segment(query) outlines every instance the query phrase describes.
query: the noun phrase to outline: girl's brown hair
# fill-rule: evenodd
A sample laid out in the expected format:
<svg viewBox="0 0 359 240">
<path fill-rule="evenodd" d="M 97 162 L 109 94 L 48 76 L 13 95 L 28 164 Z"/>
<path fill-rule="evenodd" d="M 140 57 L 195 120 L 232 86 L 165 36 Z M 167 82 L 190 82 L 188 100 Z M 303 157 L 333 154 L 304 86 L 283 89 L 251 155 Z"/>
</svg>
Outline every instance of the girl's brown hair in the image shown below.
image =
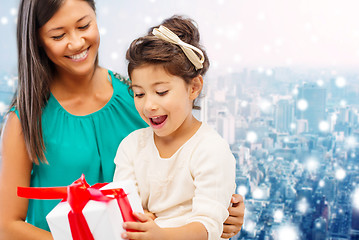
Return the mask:
<svg viewBox="0 0 359 240">
<path fill-rule="evenodd" d="M 174 33 L 184 42 L 198 48 L 203 52 L 205 60 L 204 59 L 203 68 L 197 70 L 178 45 L 160 39 L 152 34 L 152 29 L 160 27 L 157 26 L 150 28 L 147 35 L 139 38 L 133 41 L 127 51 L 126 56 L 128 63 L 128 74 L 131 80 L 133 70 L 142 66 L 149 64 L 161 65 L 166 71 L 172 75 L 178 76 L 184 79 L 187 84 L 189 84 L 193 78 L 199 75 L 204 76 L 209 67 L 209 62 L 208 57 L 204 49 L 200 44 L 200 34 L 195 22 L 192 19 L 177 15 L 175 15 L 165 20 L 160 24 L 166 27 Z M 199 109 L 199 107 L 194 106 L 194 109 Z"/>
<path fill-rule="evenodd" d="M 15 107 L 18 111 L 26 147 L 30 158 L 33 162 L 38 163 L 38 160 L 46 162 L 45 153 L 44 155 L 45 147 L 42 131 L 42 122 L 41 117 L 43 108 L 44 108 L 49 97 L 50 91 L 49 86 L 56 72 L 54 64 L 50 60 L 41 46 L 38 31 L 43 25 L 47 23 L 63 4 L 65 0 L 21 0 L 19 8 L 17 27 L 18 70 L 18 87 L 11 104 L 10 108 Z M 95 2 L 92 0 L 85 0 L 91 7 L 95 12 Z M 98 63 L 98 59 L 96 59 L 96 67 Z"/>
</svg>

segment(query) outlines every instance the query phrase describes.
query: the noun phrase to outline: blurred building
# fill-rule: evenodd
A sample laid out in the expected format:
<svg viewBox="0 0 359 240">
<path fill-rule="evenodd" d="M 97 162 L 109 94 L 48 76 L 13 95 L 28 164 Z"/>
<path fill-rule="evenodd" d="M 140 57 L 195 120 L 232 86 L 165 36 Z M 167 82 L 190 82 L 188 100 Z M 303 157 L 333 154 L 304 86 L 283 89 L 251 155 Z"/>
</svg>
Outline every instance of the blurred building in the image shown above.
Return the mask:
<svg viewBox="0 0 359 240">
<path fill-rule="evenodd" d="M 216 129 L 221 136 L 230 144 L 234 144 L 235 140 L 235 119 L 232 114 L 227 111 L 218 111 L 216 121 Z"/>
<path fill-rule="evenodd" d="M 297 119 L 306 119 L 308 122 L 308 127 L 310 132 L 319 132 L 319 123 L 326 120 L 326 89 L 318 86 L 317 84 L 313 83 L 309 84 L 307 83 L 298 88 L 297 103 L 296 115 Z M 303 101 L 307 106 L 298 106 L 301 102 L 299 101 Z"/>
<path fill-rule="evenodd" d="M 275 114 L 274 118 L 275 122 L 275 127 L 277 131 L 282 132 L 289 132 L 291 129 L 291 124 L 293 123 L 294 117 L 294 105 L 292 101 L 287 99 L 283 99 L 278 101 L 275 109 Z"/>
</svg>

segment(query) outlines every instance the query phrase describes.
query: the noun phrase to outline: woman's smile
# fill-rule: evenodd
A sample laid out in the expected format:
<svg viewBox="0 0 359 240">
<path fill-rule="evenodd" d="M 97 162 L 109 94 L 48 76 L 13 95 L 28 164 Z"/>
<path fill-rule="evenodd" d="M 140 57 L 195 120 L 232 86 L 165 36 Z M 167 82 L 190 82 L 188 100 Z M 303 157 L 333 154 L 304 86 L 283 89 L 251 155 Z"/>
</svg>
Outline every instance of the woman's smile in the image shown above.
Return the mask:
<svg viewBox="0 0 359 240">
<path fill-rule="evenodd" d="M 88 47 L 87 49 L 86 49 L 80 53 L 75 55 L 67 56 L 69 58 L 77 62 L 79 61 L 83 61 L 84 60 L 88 57 L 89 49 Z"/>
</svg>

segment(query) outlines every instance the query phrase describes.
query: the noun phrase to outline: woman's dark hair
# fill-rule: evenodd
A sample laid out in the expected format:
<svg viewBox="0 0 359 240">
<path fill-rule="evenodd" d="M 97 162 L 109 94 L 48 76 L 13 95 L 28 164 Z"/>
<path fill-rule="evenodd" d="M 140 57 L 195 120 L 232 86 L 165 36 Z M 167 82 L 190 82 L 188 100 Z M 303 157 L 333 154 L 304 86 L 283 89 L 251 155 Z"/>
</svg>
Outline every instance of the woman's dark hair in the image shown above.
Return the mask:
<svg viewBox="0 0 359 240">
<path fill-rule="evenodd" d="M 15 107 L 18 111 L 27 150 L 30 158 L 33 162 L 38 163 L 38 159 L 43 162 L 47 162 L 44 154 L 45 148 L 42 131 L 42 123 L 41 119 L 42 111 L 45 106 L 49 96 L 50 92 L 49 86 L 56 72 L 54 64 L 50 60 L 41 46 L 40 48 L 40 42 L 38 30 L 51 19 L 51 18 L 59 9 L 66 0 L 21 0 L 19 7 L 17 26 L 18 69 L 18 87 L 11 104 L 10 108 Z M 91 7 L 95 12 L 95 4 L 94 0 L 85 0 Z M 98 63 L 98 59 L 96 57 L 96 67 Z"/>
<path fill-rule="evenodd" d="M 166 19 L 158 26 L 150 28 L 147 35 L 134 40 L 127 51 L 126 56 L 128 63 L 128 74 L 130 78 L 133 71 L 135 69 L 148 64 L 161 65 L 169 74 L 183 78 L 188 85 L 193 78 L 199 75 L 204 76 L 209 67 L 209 62 L 208 57 L 204 49 L 200 44 L 200 34 L 195 22 L 192 19 L 177 15 L 175 15 L 170 18 Z M 205 60 L 204 59 L 203 68 L 197 70 L 190 60 L 186 56 L 182 49 L 178 45 L 168 42 L 157 37 L 152 34 L 152 30 L 159 27 L 161 25 L 166 27 L 174 33 L 184 42 L 198 48 L 203 52 Z M 200 108 L 194 105 L 193 109 L 198 109 Z"/>
</svg>

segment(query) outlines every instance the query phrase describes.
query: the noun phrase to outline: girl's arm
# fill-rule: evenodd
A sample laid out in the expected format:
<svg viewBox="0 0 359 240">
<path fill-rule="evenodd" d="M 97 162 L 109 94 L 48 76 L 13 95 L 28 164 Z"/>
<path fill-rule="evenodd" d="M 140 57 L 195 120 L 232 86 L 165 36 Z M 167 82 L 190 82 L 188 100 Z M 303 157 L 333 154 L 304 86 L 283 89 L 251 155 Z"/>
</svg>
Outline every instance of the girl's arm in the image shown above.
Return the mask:
<svg viewBox="0 0 359 240">
<path fill-rule="evenodd" d="M 228 208 L 229 216 L 225 222 L 223 228 L 223 232 L 221 238 L 230 238 L 236 235 L 240 231 L 243 224 L 244 213 L 245 209 L 245 205 L 242 196 L 238 194 L 233 194 L 231 201 L 233 205 Z M 195 229 L 196 225 L 192 225 L 193 223 L 190 225 L 179 228 L 166 229 L 167 233 L 171 233 L 171 235 L 180 236 L 184 236 L 188 239 L 191 239 L 182 233 L 183 230 L 186 233 L 192 233 Z M 153 214 L 145 209 L 145 214 L 153 220 L 157 217 Z M 125 239 L 128 237 L 135 240 L 135 236 L 132 235 L 128 236 L 126 235 L 122 237 Z M 144 220 L 141 218 L 141 214 L 135 214 L 139 219 Z M 131 228 L 131 224 L 127 226 L 125 223 L 125 228 Z M 171 232 L 173 230 L 178 234 L 172 234 Z M 135 225 L 133 228 L 140 227 Z M 204 227 L 201 223 L 200 226 Z M 195 235 L 198 236 L 198 234 Z"/>
<path fill-rule="evenodd" d="M 155 220 L 156 216 L 145 209 L 145 214 L 151 219 L 143 217 L 141 213 L 134 213 L 137 218 L 142 222 L 147 223 L 141 226 L 141 224 L 137 224 L 127 223 L 124 226 L 125 229 L 133 229 L 145 231 L 149 231 L 146 234 L 145 232 L 126 235 L 121 236 L 125 239 L 138 239 L 135 237 L 141 237 L 141 234 L 143 239 L 151 238 L 151 233 L 155 236 L 163 231 L 163 234 L 171 236 L 163 239 L 172 239 L 173 236 L 176 236 L 180 239 L 191 239 L 191 235 L 192 236 L 196 236 L 196 240 L 199 234 L 205 233 L 205 239 L 207 239 L 207 234 L 206 230 L 203 225 L 195 222 L 191 223 L 179 228 L 161 229 L 152 221 L 150 219 Z M 231 201 L 233 205 L 228 209 L 229 213 L 229 216 L 225 222 L 223 228 L 223 232 L 221 238 L 230 238 L 236 235 L 240 230 L 243 224 L 245 206 L 242 195 L 237 194 L 233 194 Z M 155 231 L 150 233 L 150 230 Z M 157 237 L 153 238 L 157 240 Z M 188 233 L 190 236 L 187 236 Z M 196 234 L 192 233 L 196 232 Z"/>
<path fill-rule="evenodd" d="M 138 222 L 127 222 L 123 224 L 124 229 L 129 230 L 136 230 L 132 232 L 128 231 L 122 234 L 122 238 L 126 239 L 137 240 L 169 240 L 167 239 L 176 240 L 207 240 L 208 238 L 206 229 L 202 223 L 196 222 L 192 222 L 180 227 L 170 228 L 161 228 L 155 223 L 153 219 L 146 215 L 141 213 L 134 213 L 135 217 L 140 221 Z"/>
<path fill-rule="evenodd" d="M 0 240 L 36 240 L 46 240 L 53 239 L 50 233 L 25 222 L 28 208 L 28 199 L 17 197 L 17 186 L 30 186 L 30 180 L 32 167 L 32 163 L 29 158 L 27 153 L 19 119 L 14 112 L 10 112 L 5 122 L 2 134 L 1 141 L 0 194 Z"/>
</svg>

